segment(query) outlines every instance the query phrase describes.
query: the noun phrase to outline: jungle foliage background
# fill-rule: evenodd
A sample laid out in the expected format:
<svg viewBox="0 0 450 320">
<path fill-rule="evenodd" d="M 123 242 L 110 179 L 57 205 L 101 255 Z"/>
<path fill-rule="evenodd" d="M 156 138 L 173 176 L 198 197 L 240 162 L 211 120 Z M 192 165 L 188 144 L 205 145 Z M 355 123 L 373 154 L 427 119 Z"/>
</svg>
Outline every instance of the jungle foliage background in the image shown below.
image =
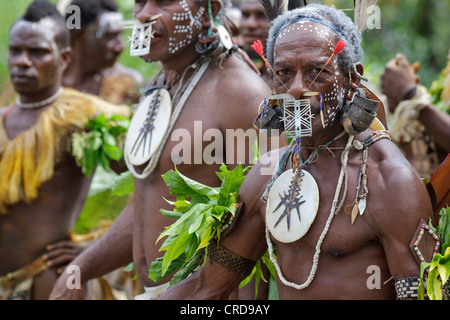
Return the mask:
<svg viewBox="0 0 450 320">
<path fill-rule="evenodd" d="M 364 52 L 363 64 L 365 69 L 364 76 L 370 79 L 369 84 L 372 89 L 377 88 L 384 65 L 398 53 L 404 53 L 411 63 L 417 61 L 422 65 L 418 72 L 422 82 L 428 88 L 434 80 L 438 78 L 440 72 L 447 64 L 450 46 L 450 26 L 449 22 L 450 8 L 450 0 L 433 1 L 429 0 L 383 0 L 378 2 L 380 28 L 368 29 L 364 32 L 362 45 Z M 129 200 L 126 192 L 122 195 L 111 194 L 110 186 L 120 177 L 103 172 L 97 175 L 91 188 L 91 193 L 77 225 L 76 232 L 81 233 L 97 227 L 99 219 L 113 220 Z M 9 77 L 7 60 L 8 50 L 8 35 L 11 24 L 22 15 L 26 8 L 33 0 L 0 0 L 0 92 L 2 92 L 5 82 Z M 120 63 L 139 70 L 147 80 L 160 68 L 158 63 L 146 63 L 142 59 L 129 56 L 129 49 L 126 44 L 126 48 L 120 58 Z M 123 14 L 125 20 L 131 19 L 134 5 L 134 0 L 116 0 Z M 353 0 L 332 0 L 312 1 L 308 3 L 314 2 L 333 4 L 340 9 L 348 9 L 353 8 Z M 131 34 L 131 30 L 127 29 L 124 34 L 124 43 L 129 43 L 128 39 Z M 346 11 L 349 16 L 353 18 L 352 11 Z M 49 0 L 55 3 L 59 0 Z"/>
</svg>

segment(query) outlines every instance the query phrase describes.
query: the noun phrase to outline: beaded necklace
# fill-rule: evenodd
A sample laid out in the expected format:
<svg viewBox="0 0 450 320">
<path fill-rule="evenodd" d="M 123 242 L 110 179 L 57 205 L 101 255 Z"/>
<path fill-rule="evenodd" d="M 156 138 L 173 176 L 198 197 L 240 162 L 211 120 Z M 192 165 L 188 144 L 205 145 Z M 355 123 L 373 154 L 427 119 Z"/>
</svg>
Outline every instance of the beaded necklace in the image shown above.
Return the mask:
<svg viewBox="0 0 450 320">
<path fill-rule="evenodd" d="M 58 99 L 61 95 L 63 91 L 63 87 L 60 87 L 57 92 L 48 98 L 37 102 L 26 103 L 22 103 L 19 96 L 18 99 L 17 97 L 16 104 L 17 106 L 22 109 L 34 109 L 39 108 L 52 103 Z"/>
<path fill-rule="evenodd" d="M 321 250 L 321 246 L 330 226 L 334 216 L 339 213 L 343 206 L 346 197 L 348 177 L 347 171 L 348 157 L 349 152 L 353 147 L 357 150 L 363 150 L 359 177 L 357 187 L 356 198 L 352 212 L 352 225 L 358 212 L 362 215 L 364 213 L 368 191 L 367 186 L 367 166 L 368 147 L 377 141 L 384 138 L 391 139 L 389 132 L 386 130 L 375 131 L 375 132 L 367 138 L 362 141 L 354 140 L 354 136 L 350 135 L 345 148 L 341 156 L 341 168 L 335 193 L 328 219 L 316 245 L 313 260 L 313 265 L 306 281 L 302 284 L 297 284 L 286 280 L 282 273 L 281 269 L 273 253 L 273 246 L 270 237 L 269 226 L 266 222 L 266 240 L 268 247 L 269 256 L 276 269 L 279 278 L 284 285 L 299 290 L 303 289 L 309 286 L 313 280 L 318 267 L 319 257 Z M 300 162 L 300 168 L 303 168 L 305 164 L 309 162 L 316 156 L 319 151 L 323 149 L 342 136 L 342 134 L 321 147 L 316 149 L 305 162 Z M 343 188 L 343 193 L 340 201 L 338 200 Z M 292 152 L 291 147 L 287 152 Z M 270 183 L 268 187 L 273 187 Z"/>
</svg>

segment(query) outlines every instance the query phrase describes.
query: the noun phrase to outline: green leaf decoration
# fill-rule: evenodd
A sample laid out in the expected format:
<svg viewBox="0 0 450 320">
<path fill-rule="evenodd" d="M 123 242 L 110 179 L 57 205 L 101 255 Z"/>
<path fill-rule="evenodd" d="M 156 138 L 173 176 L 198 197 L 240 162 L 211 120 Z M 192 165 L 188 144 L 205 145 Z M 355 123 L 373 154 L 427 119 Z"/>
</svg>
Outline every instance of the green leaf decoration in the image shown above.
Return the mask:
<svg viewBox="0 0 450 320">
<path fill-rule="evenodd" d="M 248 170 L 240 165 L 229 171 L 227 166 L 223 164 L 217 174 L 222 182 L 219 188 L 207 186 L 191 179 L 179 172 L 176 167 L 162 175 L 163 178 L 171 193 L 176 195 L 176 202 L 167 201 L 173 206 L 173 210 L 160 210 L 161 213 L 176 221 L 163 231 L 157 239 L 157 243 L 165 238 L 159 250 L 165 252 L 163 257 L 151 263 L 149 276 L 153 281 L 158 282 L 173 272 L 176 268 L 180 268 L 171 281 L 172 285 L 182 280 L 195 270 L 206 256 L 207 245 L 215 238 L 219 239 L 223 224 L 230 216 L 234 216 L 236 208 L 239 189 Z"/>
<path fill-rule="evenodd" d="M 447 284 L 450 274 L 450 249 L 449 245 L 450 239 L 450 208 L 441 208 L 439 222 L 437 227 L 433 228 L 429 222 L 430 227 L 438 236 L 440 238 L 441 244 L 440 252 L 435 254 L 431 262 L 430 263 L 424 262 L 421 263 L 420 275 L 419 292 L 418 299 L 423 300 L 427 298 L 431 300 L 443 300 L 442 287 L 443 285 Z M 426 274 L 428 278 L 426 284 L 424 281 Z M 425 297 L 425 286 L 427 290 Z"/>
<path fill-rule="evenodd" d="M 102 113 L 94 119 L 90 119 L 85 126 L 87 131 L 73 133 L 68 143 L 68 148 L 72 153 L 78 166 L 81 167 L 83 173 L 88 176 L 91 176 L 97 166 L 101 166 L 106 170 L 110 170 L 110 161 L 121 161 L 123 154 L 123 143 L 130 121 L 128 118 L 117 115 L 112 116 L 110 119 L 106 119 L 104 115 Z"/>
<path fill-rule="evenodd" d="M 112 195 L 121 196 L 132 194 L 134 190 L 134 186 L 133 175 L 130 171 L 124 171 L 126 172 L 122 172 L 114 181 L 113 183 L 112 192 L 111 190 Z"/>
</svg>

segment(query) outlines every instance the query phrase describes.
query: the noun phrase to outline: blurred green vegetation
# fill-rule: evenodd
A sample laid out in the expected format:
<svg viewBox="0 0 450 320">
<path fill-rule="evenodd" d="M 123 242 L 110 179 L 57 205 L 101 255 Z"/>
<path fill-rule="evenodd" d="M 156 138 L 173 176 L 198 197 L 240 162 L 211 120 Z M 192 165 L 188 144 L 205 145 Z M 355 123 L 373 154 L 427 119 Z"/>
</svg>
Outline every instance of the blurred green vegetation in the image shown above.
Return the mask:
<svg viewBox="0 0 450 320">
<path fill-rule="evenodd" d="M 365 67 L 365 73 L 376 86 L 383 66 L 399 52 L 405 54 L 411 62 L 417 61 L 421 63 L 419 74 L 424 85 L 429 87 L 432 81 L 436 79 L 441 69 L 445 67 L 450 46 L 450 29 L 448 16 L 450 12 L 450 0 L 433 1 L 425 0 L 410 0 L 406 1 L 394 0 L 377 2 L 380 9 L 380 29 L 368 29 L 364 32 L 363 41 L 364 57 L 362 61 Z M 12 1 L 1 1 L 0 6 L 0 84 L 8 77 L 7 60 L 7 47 L 9 26 L 21 15 L 32 0 L 16 0 Z M 154 63 L 149 64 L 136 57 L 130 57 L 126 48 L 120 59 L 122 64 L 139 70 L 147 80 L 159 66 Z M 117 0 L 125 19 L 131 19 L 134 5 L 134 0 Z M 340 9 L 353 8 L 353 0 L 324 0 L 322 1 L 308 1 L 333 4 Z M 127 43 L 130 30 L 125 30 L 124 39 Z M 348 12 L 349 16 L 353 17 L 352 12 Z M 49 0 L 55 3 L 58 0 Z"/>
</svg>

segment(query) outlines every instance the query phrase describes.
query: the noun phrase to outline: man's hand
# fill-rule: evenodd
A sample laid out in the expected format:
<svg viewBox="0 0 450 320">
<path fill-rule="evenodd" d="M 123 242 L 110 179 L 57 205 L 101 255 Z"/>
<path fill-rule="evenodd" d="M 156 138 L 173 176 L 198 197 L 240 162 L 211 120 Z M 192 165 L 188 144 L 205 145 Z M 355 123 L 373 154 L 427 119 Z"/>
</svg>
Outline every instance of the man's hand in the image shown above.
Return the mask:
<svg viewBox="0 0 450 320">
<path fill-rule="evenodd" d="M 85 300 L 85 292 L 83 284 L 77 283 L 78 279 L 74 279 L 78 276 L 76 274 L 64 271 L 55 284 L 48 300 Z M 77 284 L 81 284 L 78 287 Z"/>
<path fill-rule="evenodd" d="M 85 249 L 85 246 L 71 241 L 61 241 L 56 243 L 51 244 L 46 247 L 47 251 L 44 255 L 44 259 L 46 260 L 47 266 L 56 268 L 63 267 L 72 261 L 78 255 Z M 58 271 L 61 272 L 61 270 Z"/>
<path fill-rule="evenodd" d="M 415 73 L 417 70 L 409 62 L 405 56 L 401 54 L 397 54 L 395 58 L 389 61 L 386 65 L 383 73 L 380 78 L 380 88 L 382 93 L 385 94 L 388 100 L 389 111 L 393 113 L 397 105 L 403 99 L 410 89 L 414 88 L 420 80 L 419 76 Z M 412 98 L 411 96 L 406 98 Z"/>
</svg>

